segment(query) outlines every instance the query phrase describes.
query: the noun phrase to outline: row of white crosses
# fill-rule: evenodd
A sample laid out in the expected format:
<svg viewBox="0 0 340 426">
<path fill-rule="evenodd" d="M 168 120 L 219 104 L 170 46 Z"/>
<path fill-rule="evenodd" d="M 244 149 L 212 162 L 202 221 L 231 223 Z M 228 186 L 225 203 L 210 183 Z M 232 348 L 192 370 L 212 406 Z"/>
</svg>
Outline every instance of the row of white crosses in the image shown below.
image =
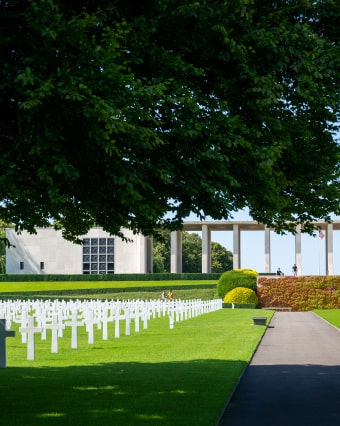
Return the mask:
<svg viewBox="0 0 340 426">
<path fill-rule="evenodd" d="M 94 326 L 102 331 L 102 340 L 109 340 L 109 324 L 114 322 L 114 338 L 120 338 L 120 323 L 125 320 L 125 335 L 130 335 L 131 329 L 131 324 L 133 320 L 135 333 L 140 331 L 140 321 L 143 325 L 143 329 L 147 329 L 149 319 L 168 315 L 169 319 L 169 328 L 173 328 L 176 321 L 186 320 L 199 315 L 217 310 L 222 308 L 222 299 L 217 299 L 206 301 L 196 299 L 187 301 L 175 300 L 156 300 L 144 301 L 138 300 L 120 301 L 98 300 L 72 301 L 30 300 L 0 301 L 0 368 L 6 368 L 6 337 L 15 337 L 15 332 L 9 330 L 13 322 L 20 325 L 19 330 L 21 334 L 21 342 L 27 345 L 27 360 L 35 360 L 35 334 L 40 333 L 42 340 L 46 340 L 47 330 L 51 330 L 51 353 L 58 353 L 58 339 L 63 337 L 63 330 L 67 327 L 71 327 L 71 349 L 78 349 L 78 328 L 85 326 L 88 337 L 88 344 L 94 344 Z"/>
</svg>

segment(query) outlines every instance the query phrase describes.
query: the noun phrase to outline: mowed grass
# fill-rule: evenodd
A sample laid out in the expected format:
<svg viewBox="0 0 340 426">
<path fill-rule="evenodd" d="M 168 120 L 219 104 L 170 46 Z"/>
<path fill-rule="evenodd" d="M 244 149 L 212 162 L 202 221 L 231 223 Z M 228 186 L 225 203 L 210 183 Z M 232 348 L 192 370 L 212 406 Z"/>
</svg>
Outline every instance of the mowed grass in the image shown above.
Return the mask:
<svg viewBox="0 0 340 426">
<path fill-rule="evenodd" d="M 340 309 L 330 309 L 328 310 L 314 310 L 315 313 L 330 323 L 338 328 L 340 328 Z"/>
<path fill-rule="evenodd" d="M 238 379 L 249 361 L 265 330 L 264 326 L 254 326 L 251 320 L 257 311 L 242 309 L 224 309 L 176 323 L 174 329 L 170 329 L 168 317 L 154 318 L 149 321 L 148 328 L 137 333 L 131 324 L 131 335 L 125 336 L 125 322 L 121 322 L 121 338 L 114 338 L 114 323 L 109 330 L 109 340 L 102 340 L 101 330 L 95 330 L 95 343 L 89 346 L 84 326 L 79 328 L 78 349 L 71 349 L 71 331 L 69 327 L 64 330 L 64 336 L 59 339 L 59 353 L 52 355 L 50 330 L 46 341 L 41 340 L 40 335 L 36 335 L 35 361 L 27 361 L 27 346 L 21 342 L 21 336 L 17 330 L 16 337 L 7 338 L 7 368 L 0 370 L 0 390 L 1 400 L 0 423 L 7 426 L 18 425 L 132 425 L 205 426 L 214 425 Z M 261 311 L 261 315 L 272 316 L 273 311 Z"/>
<path fill-rule="evenodd" d="M 101 299 L 124 300 L 132 300 L 137 299 L 142 300 L 159 299 L 163 290 L 167 291 L 171 288 L 174 288 L 174 298 L 185 300 L 192 299 L 210 300 L 217 297 L 216 282 L 208 280 L 194 281 L 187 280 L 185 281 L 169 280 L 167 281 L 68 281 L 16 282 L 0 282 L 0 298 L 17 298 L 17 295 L 23 298 L 63 298 Z"/>
<path fill-rule="evenodd" d="M 188 286 L 193 285 L 197 286 L 211 284 L 217 284 L 217 281 L 211 280 L 203 280 L 199 281 L 195 280 L 165 280 L 161 281 L 156 281 L 53 281 L 55 282 L 48 281 L 26 282 L 0 282 L 0 293 L 21 292 L 57 291 L 68 290 L 106 289 L 122 288 L 127 289 L 132 288 L 155 287 L 159 289 L 170 288 L 177 286 Z"/>
</svg>

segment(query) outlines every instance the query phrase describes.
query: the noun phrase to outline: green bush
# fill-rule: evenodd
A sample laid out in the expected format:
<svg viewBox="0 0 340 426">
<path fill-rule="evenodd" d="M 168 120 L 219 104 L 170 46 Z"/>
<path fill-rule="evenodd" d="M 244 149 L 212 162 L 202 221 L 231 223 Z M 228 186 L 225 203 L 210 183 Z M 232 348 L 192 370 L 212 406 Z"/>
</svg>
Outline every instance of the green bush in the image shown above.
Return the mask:
<svg viewBox="0 0 340 426">
<path fill-rule="evenodd" d="M 256 271 L 248 269 L 240 269 L 224 272 L 219 279 L 217 286 L 217 292 L 218 296 L 222 298 L 230 291 L 237 287 L 243 287 L 251 289 L 256 292 L 257 282 L 257 278 L 258 274 Z"/>
<path fill-rule="evenodd" d="M 254 304 L 257 306 L 258 302 L 258 298 L 254 290 L 247 288 L 241 287 L 237 287 L 230 291 L 225 295 L 224 300 L 225 303 L 244 304 Z"/>
</svg>

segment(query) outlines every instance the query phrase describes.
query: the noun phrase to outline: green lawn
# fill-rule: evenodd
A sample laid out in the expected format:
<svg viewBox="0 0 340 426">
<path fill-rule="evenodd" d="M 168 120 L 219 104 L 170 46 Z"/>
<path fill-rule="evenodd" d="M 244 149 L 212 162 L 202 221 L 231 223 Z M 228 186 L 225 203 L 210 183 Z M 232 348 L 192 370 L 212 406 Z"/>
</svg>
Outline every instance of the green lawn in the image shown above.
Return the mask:
<svg viewBox="0 0 340 426">
<path fill-rule="evenodd" d="M 175 280 L 163 281 L 155 281 L 64 281 L 66 282 L 59 281 L 51 282 L 47 281 L 31 282 L 0 282 L 0 299 L 13 298 L 31 298 L 77 298 L 96 299 L 131 300 L 135 299 L 146 300 L 160 298 L 162 290 L 168 291 L 170 288 L 174 288 L 174 298 L 185 300 L 197 298 L 203 300 L 210 300 L 216 297 L 216 286 L 217 282 L 211 281 L 179 281 Z"/>
<path fill-rule="evenodd" d="M 340 328 L 340 309 L 330 309 L 328 310 L 314 310 L 315 313 L 330 323 L 339 328 Z"/>
<path fill-rule="evenodd" d="M 159 289 L 176 287 L 177 286 L 188 286 L 193 285 L 198 286 L 210 284 L 217 284 L 217 281 L 211 280 L 203 280 L 199 281 L 195 280 L 174 280 L 162 281 L 156 280 L 158 281 L 64 281 L 53 281 L 55 282 L 48 281 L 26 282 L 0 282 L 0 293 L 18 292 L 49 291 L 72 290 L 83 290 L 98 288 L 96 289 L 132 288 L 155 287 Z"/>
<path fill-rule="evenodd" d="M 26 361 L 27 349 L 18 332 L 16 337 L 7 338 L 7 368 L 0 370 L 0 386 L 1 400 L 0 423 L 7 426 L 22 425 L 73 425 L 130 425 L 207 426 L 214 425 L 235 384 L 251 357 L 266 328 L 252 325 L 252 318 L 258 311 L 244 309 L 224 309 L 176 323 L 174 329 L 170 329 L 168 317 L 150 319 L 148 328 L 136 333 L 132 325 L 130 336 L 125 336 L 123 322 L 120 339 L 114 339 L 114 324 L 110 327 L 109 340 L 101 340 L 101 331 L 96 329 L 94 345 L 88 345 L 84 326 L 79 334 L 79 345 L 77 350 L 71 350 L 70 327 L 64 331 L 64 337 L 59 339 L 59 354 L 51 354 L 50 334 L 46 342 L 36 337 L 36 360 Z M 273 311 L 261 311 L 261 315 L 272 316 Z"/>
</svg>

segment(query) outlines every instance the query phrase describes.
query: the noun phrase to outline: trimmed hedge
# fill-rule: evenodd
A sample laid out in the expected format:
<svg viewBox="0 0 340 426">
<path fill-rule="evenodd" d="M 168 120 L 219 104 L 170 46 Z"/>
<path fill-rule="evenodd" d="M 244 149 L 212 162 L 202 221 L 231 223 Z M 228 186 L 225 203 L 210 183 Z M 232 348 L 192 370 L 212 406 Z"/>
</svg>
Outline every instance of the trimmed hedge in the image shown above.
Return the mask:
<svg viewBox="0 0 340 426">
<path fill-rule="evenodd" d="M 270 307 L 289 307 L 294 311 L 308 311 L 316 309 L 340 309 L 340 276 L 308 276 L 304 277 L 284 277 L 270 278 L 258 277 L 257 292 L 259 299 L 259 307 L 263 308 Z"/>
<path fill-rule="evenodd" d="M 226 303 L 230 303 L 245 304 L 252 303 L 256 305 L 258 304 L 258 298 L 254 290 L 247 288 L 241 287 L 237 287 L 232 290 L 226 294 L 223 301 Z"/>
<path fill-rule="evenodd" d="M 223 298 L 227 293 L 235 288 L 239 287 L 243 287 L 251 289 L 256 292 L 257 287 L 256 285 L 257 277 L 258 273 L 256 271 L 245 269 L 241 269 L 237 270 L 233 270 L 224 272 L 220 277 L 217 286 L 217 293 L 219 297 Z"/>
<path fill-rule="evenodd" d="M 222 308 L 232 308 L 234 304 L 234 308 L 237 309 L 256 309 L 256 304 L 252 303 L 240 303 L 242 304 L 237 303 L 233 304 L 231 303 L 227 303 L 223 302 L 222 304 Z"/>
<path fill-rule="evenodd" d="M 149 273 L 145 274 L 141 273 L 136 273 L 132 274 L 65 274 L 0 274 L 0 282 L 20 282 L 43 281 L 120 281 L 157 281 L 180 280 L 211 280 L 215 281 L 219 279 L 221 275 L 220 273 Z"/>
</svg>

